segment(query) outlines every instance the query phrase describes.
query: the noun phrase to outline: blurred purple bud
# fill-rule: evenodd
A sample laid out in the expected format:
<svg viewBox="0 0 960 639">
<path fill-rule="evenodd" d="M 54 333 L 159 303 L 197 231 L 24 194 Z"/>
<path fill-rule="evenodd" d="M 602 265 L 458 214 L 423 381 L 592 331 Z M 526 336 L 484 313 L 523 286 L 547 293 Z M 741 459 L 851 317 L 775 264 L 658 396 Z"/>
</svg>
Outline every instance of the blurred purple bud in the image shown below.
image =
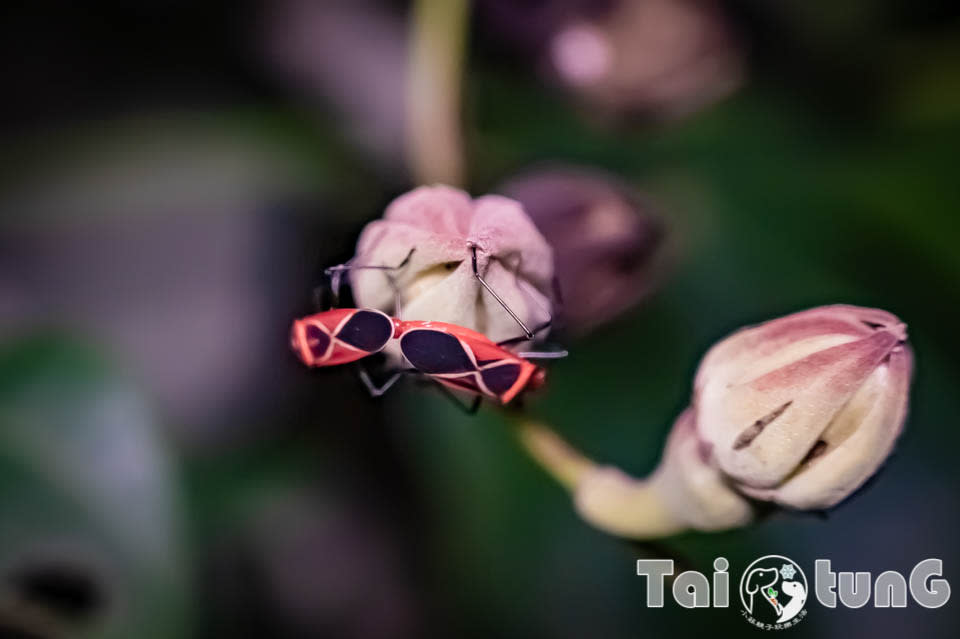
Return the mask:
<svg viewBox="0 0 960 639">
<path fill-rule="evenodd" d="M 611 115 L 636 113 L 661 117 L 682 116 L 728 95 L 743 83 L 744 63 L 741 48 L 717 2 L 713 0 L 612 0 L 598 3 L 558 0 L 529 4 L 488 0 L 481 3 L 481 15 L 498 36 L 535 59 L 544 73 L 579 94 L 594 109 Z"/>
<path fill-rule="evenodd" d="M 562 81 L 580 91 L 589 102 L 613 112 L 640 112 L 663 116 L 681 116 L 729 94 L 741 84 L 743 73 L 741 55 L 724 17 L 713 0 L 621 0 L 614 10 L 597 22 L 573 21 L 555 35 L 551 47 L 551 65 Z M 585 75 L 584 68 L 589 68 L 591 75 Z"/>
<path fill-rule="evenodd" d="M 612 44 L 603 31 L 588 24 L 584 23 L 571 26 L 562 30 L 552 39 L 550 55 L 554 66 L 559 74 L 571 85 L 588 87 L 602 81 L 613 70 L 614 54 Z"/>
<path fill-rule="evenodd" d="M 557 32 L 573 19 L 598 19 L 615 7 L 621 0 L 542 0 L 534 2 L 518 2 L 514 0 L 477 0 L 477 7 L 480 21 L 500 39 L 529 54 L 535 54 L 546 49 Z"/>
<path fill-rule="evenodd" d="M 526 172 L 506 182 L 498 191 L 521 203 L 554 250 L 556 271 L 562 304 L 558 310 L 562 324 L 574 332 L 586 332 L 633 307 L 651 291 L 656 280 L 663 234 L 660 222 L 649 213 L 649 206 L 616 179 L 600 172 L 563 167 Z"/>
</svg>

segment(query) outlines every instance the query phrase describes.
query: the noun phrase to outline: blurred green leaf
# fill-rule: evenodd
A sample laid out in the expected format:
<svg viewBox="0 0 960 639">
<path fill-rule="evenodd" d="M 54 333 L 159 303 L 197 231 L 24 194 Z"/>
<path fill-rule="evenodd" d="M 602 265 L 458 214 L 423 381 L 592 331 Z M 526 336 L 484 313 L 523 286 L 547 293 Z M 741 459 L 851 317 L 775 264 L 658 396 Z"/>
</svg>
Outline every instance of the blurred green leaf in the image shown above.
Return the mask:
<svg viewBox="0 0 960 639">
<path fill-rule="evenodd" d="M 0 356 L 0 582 L 9 604 L 23 603 L 71 629 L 70 636 L 109 638 L 143 637 L 148 638 L 183 637 L 187 622 L 189 594 L 176 479 L 170 457 L 157 432 L 157 423 L 144 399 L 95 354 L 75 343 L 45 335 L 3 346 Z"/>
</svg>

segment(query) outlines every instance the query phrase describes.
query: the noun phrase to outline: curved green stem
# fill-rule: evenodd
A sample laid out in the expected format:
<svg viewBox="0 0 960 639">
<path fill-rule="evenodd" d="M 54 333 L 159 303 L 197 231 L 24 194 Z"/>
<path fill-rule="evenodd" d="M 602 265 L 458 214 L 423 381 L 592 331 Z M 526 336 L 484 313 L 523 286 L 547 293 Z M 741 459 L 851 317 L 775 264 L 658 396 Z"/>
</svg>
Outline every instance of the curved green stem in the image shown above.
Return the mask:
<svg viewBox="0 0 960 639">
<path fill-rule="evenodd" d="M 530 456 L 559 483 L 572 492 L 586 475 L 596 468 L 596 464 L 574 448 L 548 427 L 536 422 L 525 420 L 518 423 L 517 433 L 521 443 Z"/>
<path fill-rule="evenodd" d="M 576 509 L 585 520 L 598 528 L 617 535 L 637 539 L 654 539 L 679 532 L 687 527 L 671 510 L 665 498 L 657 473 L 645 480 L 637 480 L 612 467 L 598 465 L 565 441 L 550 428 L 538 422 L 523 420 L 517 423 L 519 441 L 534 460 L 571 493 Z"/>
</svg>

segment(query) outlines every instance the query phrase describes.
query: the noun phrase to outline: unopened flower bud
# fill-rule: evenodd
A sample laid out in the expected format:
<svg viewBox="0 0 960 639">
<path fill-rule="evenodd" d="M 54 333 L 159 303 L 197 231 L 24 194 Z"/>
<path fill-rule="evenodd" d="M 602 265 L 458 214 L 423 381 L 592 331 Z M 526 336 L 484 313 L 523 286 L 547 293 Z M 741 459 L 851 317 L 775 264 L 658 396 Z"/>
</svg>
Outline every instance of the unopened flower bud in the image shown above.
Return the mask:
<svg viewBox="0 0 960 639">
<path fill-rule="evenodd" d="M 649 213 L 650 205 L 614 178 L 600 172 L 558 167 L 536 170 L 516 176 L 501 187 L 498 192 L 518 200 L 554 249 L 556 273 L 563 303 L 558 310 L 563 327 L 577 333 L 586 332 L 633 307 L 648 294 L 655 285 L 663 252 L 661 222 Z"/>
<path fill-rule="evenodd" d="M 906 343 L 906 327 L 897 317 L 880 310 L 838 305 L 811 309 L 739 331 L 710 349 L 697 372 L 694 397 L 697 431 L 715 464 L 742 492 L 753 497 L 796 508 L 828 508 L 848 496 L 872 476 L 888 456 L 904 424 L 913 357 Z"/>
<path fill-rule="evenodd" d="M 823 509 L 841 502 L 873 475 L 888 456 L 904 424 L 912 369 L 912 354 L 906 343 L 906 327 L 897 317 L 880 310 L 838 305 L 811 309 L 739 331 L 715 345 L 702 361 L 695 380 L 694 404 L 676 420 L 659 466 L 647 479 L 635 479 L 615 468 L 594 464 L 542 425 L 524 423 L 522 441 L 534 457 L 572 491 L 578 512 L 594 526 L 618 535 L 639 539 L 655 538 L 687 530 L 719 530 L 747 524 L 755 516 L 754 499 L 799 509 Z"/>
<path fill-rule="evenodd" d="M 613 467 L 598 467 L 583 475 L 575 489 L 574 498 L 577 509 L 583 518 L 597 527 L 622 536 L 643 538 L 658 537 L 692 529 L 704 531 L 722 530 L 743 525 L 753 518 L 754 512 L 749 500 L 732 488 L 725 478 L 704 456 L 704 451 L 697 439 L 691 409 L 687 409 L 678 418 L 669 436 L 661 463 L 647 479 L 634 479 Z"/>
<path fill-rule="evenodd" d="M 514 338 L 524 334 L 515 320 L 475 277 L 472 260 L 475 246 L 479 274 L 499 297 L 531 330 L 549 320 L 552 314 L 553 254 L 549 245 L 518 202 L 504 197 L 489 195 L 472 200 L 465 192 L 446 186 L 421 187 L 399 197 L 387 207 L 384 217 L 367 225 L 360 237 L 353 265 L 403 266 L 394 270 L 358 269 L 350 273 L 355 300 L 359 305 L 394 312 L 399 296 L 403 319 L 443 321 L 477 330 L 495 341 Z"/>
</svg>

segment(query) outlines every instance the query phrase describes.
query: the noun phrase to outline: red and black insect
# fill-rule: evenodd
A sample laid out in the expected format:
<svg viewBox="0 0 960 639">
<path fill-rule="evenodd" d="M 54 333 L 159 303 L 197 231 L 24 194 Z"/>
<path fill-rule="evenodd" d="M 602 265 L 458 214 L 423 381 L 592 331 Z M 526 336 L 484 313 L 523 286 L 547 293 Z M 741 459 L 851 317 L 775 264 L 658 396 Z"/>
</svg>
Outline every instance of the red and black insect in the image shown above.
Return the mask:
<svg viewBox="0 0 960 639">
<path fill-rule="evenodd" d="M 525 390 L 539 388 L 545 382 L 545 370 L 527 360 L 535 358 L 557 358 L 566 356 L 566 351 L 517 353 L 508 350 L 507 346 L 529 340 L 549 326 L 549 322 L 531 331 L 480 276 L 477 267 L 476 247 L 472 247 L 474 273 L 479 282 L 507 311 L 524 331 L 523 336 L 496 343 L 477 331 L 448 323 L 428 321 L 403 321 L 374 309 L 333 309 L 295 320 L 291 333 L 291 346 L 305 364 L 318 367 L 337 365 L 353 362 L 383 350 L 391 339 L 398 339 L 400 352 L 411 367 L 395 371 L 380 387 L 376 386 L 364 369 L 360 368 L 360 377 L 373 396 L 383 395 L 403 374 L 417 373 L 437 382 L 441 387 L 462 391 L 476 396 L 470 410 L 475 410 L 484 396 L 505 405 Z M 355 268 L 394 270 L 404 267 L 412 254 L 413 249 L 398 267 L 343 265 L 326 269 L 331 276 L 334 300 L 338 299 L 340 274 L 344 271 Z M 397 309 L 401 306 L 398 294 Z"/>
<path fill-rule="evenodd" d="M 335 309 L 295 320 L 291 332 L 291 346 L 302 362 L 309 366 L 322 367 L 350 363 L 381 351 L 391 339 L 398 339 L 401 354 L 412 368 L 397 371 L 383 386 L 377 388 L 363 370 L 360 375 L 373 395 L 382 395 L 403 373 L 419 373 L 447 387 L 506 404 L 523 391 L 539 388 L 545 381 L 545 370 L 527 360 L 534 357 L 563 357 L 566 352 L 528 353 L 515 354 L 506 348 L 507 343 L 496 344 L 482 334 L 467 328 L 441 322 L 423 321 L 400 321 L 374 309 Z"/>
<path fill-rule="evenodd" d="M 464 327 L 440 322 L 422 321 L 400 321 L 398 327 L 398 335 L 401 353 L 416 371 L 447 387 L 494 400 L 502 404 L 507 404 L 524 390 L 540 388 L 545 380 L 545 370 L 491 340 L 481 333 Z"/>
<path fill-rule="evenodd" d="M 352 362 L 381 351 L 394 336 L 396 329 L 394 320 L 383 312 L 373 309 L 350 309 L 344 308 L 326 311 L 295 320 L 291 329 L 291 347 L 305 365 L 316 367 L 333 366 Z"/>
<path fill-rule="evenodd" d="M 415 249 L 411 249 L 402 262 L 395 267 L 381 266 L 356 266 L 349 263 L 325 269 L 325 273 L 330 279 L 331 302 L 334 308 L 299 319 L 294 320 L 290 335 L 291 347 L 304 364 L 313 367 L 335 366 L 356 361 L 381 351 L 394 336 L 397 330 L 395 320 L 381 310 L 366 308 L 335 308 L 339 302 L 340 283 L 343 273 L 352 269 L 375 269 L 387 271 L 401 269 L 408 263 Z M 314 291 L 316 306 L 321 306 L 321 288 Z M 396 306 L 400 306 L 398 292 Z"/>
</svg>

